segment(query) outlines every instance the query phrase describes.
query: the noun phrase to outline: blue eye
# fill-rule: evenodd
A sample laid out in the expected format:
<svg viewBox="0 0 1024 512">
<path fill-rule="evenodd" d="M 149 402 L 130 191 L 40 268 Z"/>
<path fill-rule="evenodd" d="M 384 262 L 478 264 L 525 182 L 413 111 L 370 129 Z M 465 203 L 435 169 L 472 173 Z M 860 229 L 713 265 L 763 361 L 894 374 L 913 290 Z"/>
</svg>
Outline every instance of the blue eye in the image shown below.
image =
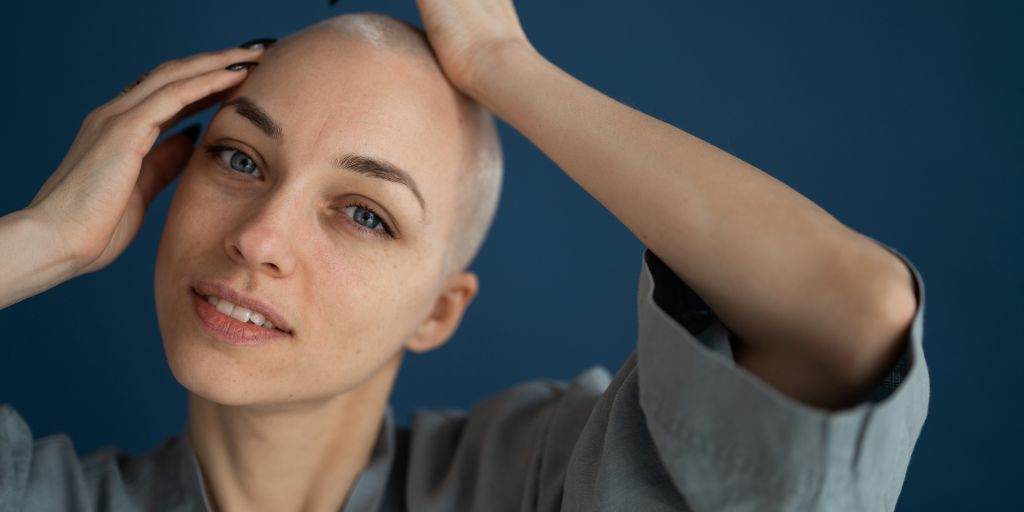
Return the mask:
<svg viewBox="0 0 1024 512">
<path fill-rule="evenodd" d="M 350 214 L 354 222 L 367 230 L 376 232 L 383 236 L 393 236 L 391 229 L 374 210 L 366 206 L 359 204 L 354 204 L 341 209 L 345 211 L 352 209 Z"/>
<path fill-rule="evenodd" d="M 380 220 L 373 211 L 361 206 L 356 206 L 356 214 L 354 219 L 358 223 L 368 228 L 373 229 L 377 227 L 380 223 Z"/>
<path fill-rule="evenodd" d="M 255 177 L 261 177 L 262 175 L 254 160 L 247 154 L 237 149 L 226 146 L 214 145 L 210 145 L 206 149 L 210 154 L 217 157 L 232 170 Z"/>
</svg>

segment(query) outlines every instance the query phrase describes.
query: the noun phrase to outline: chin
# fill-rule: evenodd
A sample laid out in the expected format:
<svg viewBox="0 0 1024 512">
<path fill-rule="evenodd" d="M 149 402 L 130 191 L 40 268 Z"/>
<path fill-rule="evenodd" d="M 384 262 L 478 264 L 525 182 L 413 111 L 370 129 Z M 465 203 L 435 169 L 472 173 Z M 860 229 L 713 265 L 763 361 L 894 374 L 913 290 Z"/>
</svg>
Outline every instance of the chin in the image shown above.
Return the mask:
<svg viewBox="0 0 1024 512">
<path fill-rule="evenodd" d="M 203 347 L 203 340 L 191 339 L 187 338 L 165 338 L 164 347 L 169 367 L 176 380 L 191 393 L 210 401 L 224 405 L 249 405 L 265 399 L 260 380 L 251 378 L 247 369 L 242 367 L 240 362 L 231 358 L 227 355 L 208 347 Z"/>
</svg>

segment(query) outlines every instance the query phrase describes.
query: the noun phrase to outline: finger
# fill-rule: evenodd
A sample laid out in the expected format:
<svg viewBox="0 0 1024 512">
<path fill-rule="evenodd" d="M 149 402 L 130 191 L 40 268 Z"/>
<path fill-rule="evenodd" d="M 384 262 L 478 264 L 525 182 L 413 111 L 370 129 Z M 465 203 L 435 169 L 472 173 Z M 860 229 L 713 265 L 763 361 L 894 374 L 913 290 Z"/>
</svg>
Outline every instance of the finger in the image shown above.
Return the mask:
<svg viewBox="0 0 1024 512">
<path fill-rule="evenodd" d="M 194 144 L 201 126 L 195 124 L 168 138 L 156 146 L 143 160 L 137 184 L 145 207 L 149 205 L 152 200 L 178 176 L 187 163 L 192 153 Z"/>
<path fill-rule="evenodd" d="M 190 117 L 216 104 L 223 102 L 232 92 L 234 88 L 229 89 L 212 94 L 197 101 L 187 106 L 170 120 L 163 123 L 160 128 L 162 134 L 172 128 L 182 120 Z"/>
<path fill-rule="evenodd" d="M 112 114 L 122 112 L 136 105 L 154 92 L 167 84 L 220 69 L 237 62 L 256 60 L 262 53 L 264 46 L 244 48 L 232 48 L 220 51 L 201 53 L 187 58 L 168 61 L 162 64 L 149 73 L 143 76 L 141 81 L 125 93 L 120 95 L 110 102 L 110 110 Z"/>
<path fill-rule="evenodd" d="M 140 158 L 146 154 L 160 133 L 162 128 L 179 116 L 186 108 L 203 99 L 237 85 L 247 76 L 247 68 L 233 70 L 221 69 L 167 84 L 156 91 L 143 101 L 131 109 L 116 117 L 114 121 L 117 125 L 111 135 L 127 142 L 137 150 Z"/>
</svg>

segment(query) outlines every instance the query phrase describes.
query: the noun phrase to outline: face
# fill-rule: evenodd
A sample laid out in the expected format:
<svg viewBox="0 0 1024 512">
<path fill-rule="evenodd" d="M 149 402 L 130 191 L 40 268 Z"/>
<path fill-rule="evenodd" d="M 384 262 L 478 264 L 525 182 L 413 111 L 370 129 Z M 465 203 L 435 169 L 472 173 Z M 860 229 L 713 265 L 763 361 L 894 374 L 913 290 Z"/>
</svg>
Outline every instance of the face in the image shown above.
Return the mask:
<svg viewBox="0 0 1024 512">
<path fill-rule="evenodd" d="M 464 272 L 442 276 L 446 246 L 454 228 L 457 171 L 468 146 L 463 100 L 432 62 L 333 35 L 312 33 L 284 40 L 268 50 L 243 84 L 226 99 L 181 175 L 165 225 L 156 264 L 155 287 L 158 318 L 169 365 L 177 380 L 193 393 L 222 404 L 280 404 L 321 400 L 349 392 L 379 377 L 384 368 L 396 367 L 404 349 L 427 350 L 447 340 L 475 292 L 475 276 Z M 270 344 L 242 345 L 226 343 L 205 331 L 194 302 L 200 283 L 217 283 L 274 309 L 291 331 Z"/>
</svg>

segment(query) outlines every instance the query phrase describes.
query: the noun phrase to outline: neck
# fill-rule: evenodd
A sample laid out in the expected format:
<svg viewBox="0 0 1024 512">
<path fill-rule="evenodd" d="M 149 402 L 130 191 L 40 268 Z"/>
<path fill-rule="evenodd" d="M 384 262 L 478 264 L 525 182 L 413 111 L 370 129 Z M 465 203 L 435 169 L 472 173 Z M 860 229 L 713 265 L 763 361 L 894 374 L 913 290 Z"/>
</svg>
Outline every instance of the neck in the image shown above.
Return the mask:
<svg viewBox="0 0 1024 512">
<path fill-rule="evenodd" d="M 217 511 L 339 511 L 356 478 L 368 463 L 386 411 L 386 405 L 398 366 L 397 358 L 355 390 L 321 401 L 270 406 L 230 406 L 214 403 L 190 392 L 188 429 L 212 507 Z"/>
</svg>

